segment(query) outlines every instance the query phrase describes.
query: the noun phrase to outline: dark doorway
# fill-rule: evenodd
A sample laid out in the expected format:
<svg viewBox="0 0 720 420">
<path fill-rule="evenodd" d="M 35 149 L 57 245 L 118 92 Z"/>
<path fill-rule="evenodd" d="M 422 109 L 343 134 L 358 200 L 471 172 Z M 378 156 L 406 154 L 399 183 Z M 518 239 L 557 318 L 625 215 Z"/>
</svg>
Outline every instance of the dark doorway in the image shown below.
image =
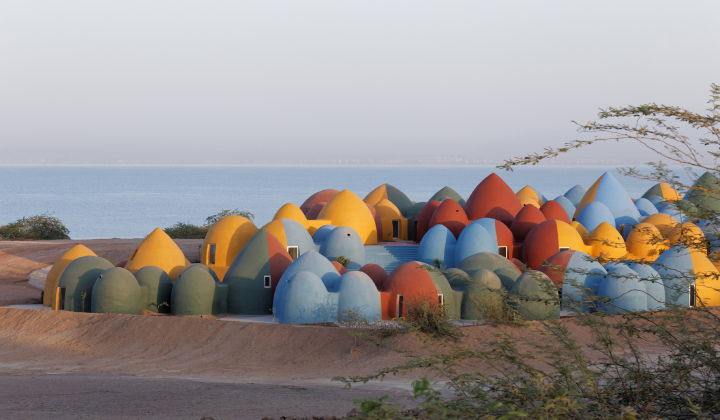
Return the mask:
<svg viewBox="0 0 720 420">
<path fill-rule="evenodd" d="M 396 316 L 398 319 L 402 317 L 403 312 L 404 296 L 402 295 L 398 295 L 397 298 L 397 316 Z"/>
<path fill-rule="evenodd" d="M 62 287 L 58 287 L 57 294 L 57 300 L 58 298 L 57 305 L 57 309 L 62 311 L 64 308 L 65 296 L 66 288 Z"/>
<path fill-rule="evenodd" d="M 393 239 L 398 239 L 400 236 L 400 221 L 398 220 L 393 220 L 392 223 L 393 235 Z"/>
<path fill-rule="evenodd" d="M 286 248 L 290 256 L 293 261 L 297 259 L 299 255 L 299 248 L 296 246 L 290 246 Z"/>
<path fill-rule="evenodd" d="M 689 306 L 691 307 L 695 307 L 696 305 L 696 289 L 695 285 L 690 285 L 689 296 L 690 294 L 689 302 Z"/>
<path fill-rule="evenodd" d="M 215 264 L 216 256 L 216 244 L 210 244 L 208 254 L 209 252 L 208 258 L 209 264 Z"/>
<path fill-rule="evenodd" d="M 264 288 L 271 288 L 271 276 L 264 276 Z"/>
<path fill-rule="evenodd" d="M 505 258 L 508 258 L 508 247 L 506 246 L 499 246 L 498 249 L 498 254 Z"/>
</svg>

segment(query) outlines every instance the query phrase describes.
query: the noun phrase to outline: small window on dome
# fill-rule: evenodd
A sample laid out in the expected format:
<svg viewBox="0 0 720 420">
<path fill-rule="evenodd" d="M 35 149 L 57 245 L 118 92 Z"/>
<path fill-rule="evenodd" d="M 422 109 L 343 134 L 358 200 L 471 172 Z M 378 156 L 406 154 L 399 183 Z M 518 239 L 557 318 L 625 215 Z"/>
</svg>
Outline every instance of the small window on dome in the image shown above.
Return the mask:
<svg viewBox="0 0 720 420">
<path fill-rule="evenodd" d="M 559 247 L 559 252 L 566 251 L 566 250 L 570 250 L 570 247 Z"/>
<path fill-rule="evenodd" d="M 506 246 L 499 246 L 498 249 L 498 254 L 505 258 L 508 258 L 508 247 Z"/>
<path fill-rule="evenodd" d="M 271 288 L 271 276 L 264 276 L 264 288 Z"/>
<path fill-rule="evenodd" d="M 393 239 L 399 239 L 400 233 L 400 221 L 398 220 L 393 220 L 392 223 L 393 235 Z"/>
<path fill-rule="evenodd" d="M 297 259 L 299 256 L 299 247 L 297 246 L 288 246 L 287 249 L 288 253 L 293 261 Z"/>
<path fill-rule="evenodd" d="M 211 244 L 209 245 L 208 254 L 208 259 L 207 259 L 209 264 L 217 264 L 215 263 L 216 257 L 216 244 Z"/>
<path fill-rule="evenodd" d="M 690 285 L 689 292 L 689 306 L 691 307 L 695 307 L 696 305 L 696 288 L 694 284 Z"/>
</svg>

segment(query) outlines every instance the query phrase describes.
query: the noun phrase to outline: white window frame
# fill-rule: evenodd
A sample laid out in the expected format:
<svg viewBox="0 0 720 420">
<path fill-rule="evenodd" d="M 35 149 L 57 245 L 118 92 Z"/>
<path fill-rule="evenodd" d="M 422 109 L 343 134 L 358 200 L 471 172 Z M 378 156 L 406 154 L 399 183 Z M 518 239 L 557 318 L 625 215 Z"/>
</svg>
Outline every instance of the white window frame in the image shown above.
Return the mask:
<svg viewBox="0 0 720 420">
<path fill-rule="evenodd" d="M 271 276 L 267 275 L 265 276 L 264 277 L 264 288 L 271 288 L 272 281 L 271 280 Z"/>
<path fill-rule="evenodd" d="M 402 317 L 402 313 L 404 308 L 404 295 L 402 294 L 398 294 L 396 300 L 396 316 L 398 319 Z"/>
<path fill-rule="evenodd" d="M 567 250 L 571 250 L 571 248 L 569 247 L 559 247 L 559 252 L 561 252 Z"/>
<path fill-rule="evenodd" d="M 213 243 L 208 245 L 208 250 L 207 261 L 209 265 L 215 265 L 216 263 L 216 256 L 217 248 L 216 244 Z"/>
<path fill-rule="evenodd" d="M 502 249 L 504 249 L 505 253 L 504 257 L 507 259 L 509 258 L 508 250 L 508 246 L 498 246 L 498 254 L 502 256 L 502 255 L 499 251 Z"/>
<path fill-rule="evenodd" d="M 299 258 L 300 254 L 299 250 L 299 246 L 287 246 L 287 251 L 289 255 L 290 253 L 290 249 L 294 249 L 298 252 L 296 253 L 297 257 L 295 259 Z"/>
<path fill-rule="evenodd" d="M 440 304 L 442 307 L 444 304 L 444 295 L 442 294 L 438 294 L 439 305 Z"/>
</svg>

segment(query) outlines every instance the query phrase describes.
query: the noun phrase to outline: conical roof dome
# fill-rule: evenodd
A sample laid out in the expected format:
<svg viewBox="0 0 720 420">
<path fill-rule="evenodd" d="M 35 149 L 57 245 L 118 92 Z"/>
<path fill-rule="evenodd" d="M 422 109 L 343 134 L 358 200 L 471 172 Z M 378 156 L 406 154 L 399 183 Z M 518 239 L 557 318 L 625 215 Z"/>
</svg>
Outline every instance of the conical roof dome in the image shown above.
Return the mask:
<svg viewBox="0 0 720 420">
<path fill-rule="evenodd" d="M 578 184 L 573 187 L 569 190 L 562 196 L 566 197 L 576 208 L 582 200 L 587 191 L 585 188 Z"/>
<path fill-rule="evenodd" d="M 616 227 L 622 224 L 630 221 L 629 218 L 633 219 L 635 223 L 640 219 L 640 214 L 626 190 L 624 188 L 611 173 L 606 172 L 596 181 L 586 193 L 577 207 L 573 218 L 577 218 L 585 206 L 592 202 L 600 202 L 606 206 L 612 213 L 615 219 L 615 223 Z"/>
<path fill-rule="evenodd" d="M 486 217 L 502 221 L 509 226 L 514 218 L 521 209 L 522 205 L 510 187 L 496 174 L 492 173 L 479 184 L 468 199 L 465 208 L 469 220 L 474 220 Z"/>
<path fill-rule="evenodd" d="M 377 243 L 377 233 L 375 219 L 363 200 L 349 190 L 344 190 L 333 197 L 323 208 L 318 216 L 319 219 L 331 221 L 329 222 L 336 226 L 347 226 L 353 228 L 360 236 L 364 244 L 368 245 Z"/>
<path fill-rule="evenodd" d="M 720 184 L 715 176 L 709 172 L 705 172 L 693 185 L 684 198 L 690 201 L 697 206 L 700 211 L 713 211 L 717 213 L 720 212 Z"/>
<path fill-rule="evenodd" d="M 432 201 L 435 200 L 440 201 L 444 198 L 450 198 L 456 201 L 462 205 L 465 201 L 460 194 L 448 186 L 445 186 L 435 193 L 428 201 Z"/>
<path fill-rule="evenodd" d="M 78 244 L 67 251 L 54 263 L 46 278 L 43 297 L 43 306 L 51 307 L 53 302 L 55 301 L 58 285 L 57 284 L 65 268 L 75 259 L 86 256 L 97 256 L 93 251 L 81 244 Z"/>
<path fill-rule="evenodd" d="M 522 242 L 532 229 L 539 224 L 546 221 L 546 219 L 542 212 L 536 207 L 528 205 L 523 207 L 512 222 L 511 226 L 511 230 L 515 239 L 520 242 Z"/>
<path fill-rule="evenodd" d="M 292 203 L 285 203 L 276 213 L 272 220 L 275 221 L 275 220 L 288 219 L 293 220 L 299 223 L 306 229 L 308 229 L 308 221 L 304 213 L 299 207 Z"/>
<path fill-rule="evenodd" d="M 191 265 L 175 242 L 160 228 L 156 228 L 144 239 L 133 253 L 125 267 L 129 271 L 134 274 L 139 269 L 146 266 L 156 266 L 164 270 L 171 278 L 174 281 L 181 272 L 187 267 Z"/>
<path fill-rule="evenodd" d="M 403 216 L 405 216 L 410 208 L 413 204 L 411 200 L 399 189 L 389 184 L 382 184 L 367 195 L 363 201 L 375 207 L 377 203 L 384 199 L 391 201 L 400 211 Z"/>
<path fill-rule="evenodd" d="M 318 192 L 310 196 L 300 207 L 304 214 L 307 214 L 308 210 L 316 204 L 321 202 L 326 203 L 336 195 L 340 192 L 334 189 L 327 189 Z"/>
</svg>

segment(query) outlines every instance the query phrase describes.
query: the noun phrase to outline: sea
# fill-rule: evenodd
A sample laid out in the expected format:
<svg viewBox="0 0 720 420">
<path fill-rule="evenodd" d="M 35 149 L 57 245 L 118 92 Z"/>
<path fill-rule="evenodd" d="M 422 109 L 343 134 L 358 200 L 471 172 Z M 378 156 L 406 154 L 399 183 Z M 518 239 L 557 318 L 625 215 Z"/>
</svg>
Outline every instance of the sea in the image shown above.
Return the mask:
<svg viewBox="0 0 720 420">
<path fill-rule="evenodd" d="M 380 185 L 387 182 L 400 189 L 413 201 L 426 201 L 443 186 L 450 186 L 466 200 L 476 186 L 488 175 L 495 171 L 515 192 L 528 184 L 551 200 L 578 184 L 588 189 L 606 171 L 611 171 L 634 199 L 639 197 L 654 183 L 617 174 L 615 166 L 539 166 L 520 167 L 510 172 L 491 166 L 453 166 L 283 165 L 0 165 L 0 226 L 24 217 L 47 213 L 58 218 L 69 228 L 71 239 L 142 238 L 157 227 L 166 228 L 180 221 L 201 225 L 207 217 L 226 209 L 238 209 L 251 212 L 258 227 L 268 223 L 280 207 L 289 202 L 301 205 L 311 194 L 324 189 L 351 190 L 361 198 Z M 651 173 L 651 167 L 635 167 L 642 173 Z"/>
</svg>

